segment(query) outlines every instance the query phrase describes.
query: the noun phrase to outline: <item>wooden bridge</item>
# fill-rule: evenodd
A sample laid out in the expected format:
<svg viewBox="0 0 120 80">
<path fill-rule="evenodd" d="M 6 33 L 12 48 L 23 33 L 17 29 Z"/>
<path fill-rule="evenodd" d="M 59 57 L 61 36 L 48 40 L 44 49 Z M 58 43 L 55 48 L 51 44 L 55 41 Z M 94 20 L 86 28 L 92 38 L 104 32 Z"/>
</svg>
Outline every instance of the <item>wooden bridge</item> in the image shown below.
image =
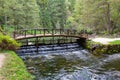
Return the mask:
<svg viewBox="0 0 120 80">
<path fill-rule="evenodd" d="M 30 39 L 35 38 L 36 40 L 32 42 L 35 42 L 35 44 L 38 44 L 39 40 L 38 38 L 47 37 L 54 37 L 52 38 L 57 37 L 65 37 L 64 41 L 66 38 L 66 41 L 68 37 L 69 38 L 74 39 L 72 38 L 78 39 L 83 38 L 87 38 L 87 35 L 83 34 L 85 32 L 78 32 L 77 30 L 73 29 L 40 29 L 37 28 L 33 29 L 23 29 L 16 31 L 15 30 L 13 36 L 15 40 L 26 40 L 25 43 L 27 43 L 27 46 L 29 41 L 28 39 Z M 45 42 L 43 39 L 43 44 Z M 59 40 L 58 42 L 60 42 Z"/>
</svg>

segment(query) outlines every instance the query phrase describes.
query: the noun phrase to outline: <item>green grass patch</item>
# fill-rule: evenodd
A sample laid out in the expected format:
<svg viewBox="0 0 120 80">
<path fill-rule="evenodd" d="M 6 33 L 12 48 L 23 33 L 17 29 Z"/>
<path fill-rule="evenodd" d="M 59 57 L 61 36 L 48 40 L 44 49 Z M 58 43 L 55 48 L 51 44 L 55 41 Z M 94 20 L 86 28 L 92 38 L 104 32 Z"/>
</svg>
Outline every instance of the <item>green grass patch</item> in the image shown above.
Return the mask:
<svg viewBox="0 0 120 80">
<path fill-rule="evenodd" d="M 109 42 L 111 44 L 120 44 L 120 40 L 117 40 Z"/>
<path fill-rule="evenodd" d="M 3 51 L 0 53 L 4 53 L 6 56 L 5 62 L 2 68 L 1 70 L 0 68 L 0 79 L 2 76 L 2 80 L 33 80 L 34 78 L 27 70 L 25 65 L 23 61 L 22 62 L 21 58 L 16 55 L 13 51 Z"/>
</svg>

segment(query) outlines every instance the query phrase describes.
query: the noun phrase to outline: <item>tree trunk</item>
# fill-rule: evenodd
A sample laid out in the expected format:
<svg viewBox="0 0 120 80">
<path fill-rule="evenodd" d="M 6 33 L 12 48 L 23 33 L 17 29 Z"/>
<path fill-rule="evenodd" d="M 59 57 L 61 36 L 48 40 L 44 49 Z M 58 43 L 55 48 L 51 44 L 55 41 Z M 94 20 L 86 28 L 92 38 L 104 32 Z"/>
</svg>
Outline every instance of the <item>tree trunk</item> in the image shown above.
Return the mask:
<svg viewBox="0 0 120 80">
<path fill-rule="evenodd" d="M 110 15 L 110 4 L 108 2 L 107 7 L 107 15 L 106 13 L 107 17 L 107 31 L 109 35 L 110 33 L 111 24 Z"/>
</svg>

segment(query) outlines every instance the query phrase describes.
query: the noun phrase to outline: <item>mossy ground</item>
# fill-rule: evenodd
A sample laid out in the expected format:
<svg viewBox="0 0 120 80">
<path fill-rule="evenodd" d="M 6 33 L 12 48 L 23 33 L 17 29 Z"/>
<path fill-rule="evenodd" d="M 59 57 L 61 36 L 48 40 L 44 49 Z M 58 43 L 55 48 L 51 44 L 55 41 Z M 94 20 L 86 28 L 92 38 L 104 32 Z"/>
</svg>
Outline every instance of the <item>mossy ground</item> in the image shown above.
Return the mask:
<svg viewBox="0 0 120 80">
<path fill-rule="evenodd" d="M 26 67 L 23 61 L 12 51 L 3 51 L 0 53 L 4 53 L 6 56 L 5 62 L 3 66 L 0 70 L 0 80 L 2 79 L 3 80 L 33 80 L 34 78 L 26 69 Z"/>
</svg>

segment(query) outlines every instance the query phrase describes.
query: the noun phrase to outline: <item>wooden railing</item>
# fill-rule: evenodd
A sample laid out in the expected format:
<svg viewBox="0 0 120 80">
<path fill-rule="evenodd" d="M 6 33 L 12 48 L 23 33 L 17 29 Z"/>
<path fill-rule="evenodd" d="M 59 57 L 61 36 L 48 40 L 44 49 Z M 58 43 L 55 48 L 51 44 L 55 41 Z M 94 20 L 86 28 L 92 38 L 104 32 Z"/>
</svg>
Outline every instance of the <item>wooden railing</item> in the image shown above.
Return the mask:
<svg viewBox="0 0 120 80">
<path fill-rule="evenodd" d="M 21 44 L 24 45 L 30 45 L 32 42 L 32 46 L 34 43 L 35 45 L 42 44 L 52 44 L 56 43 L 60 44 L 58 43 L 63 43 L 76 42 L 77 40 L 78 39 L 87 38 L 87 34 L 84 33 L 86 32 L 81 31 L 83 32 L 78 32 L 77 30 L 73 29 L 40 29 L 37 28 L 33 29 L 23 29 L 15 31 L 14 32 L 13 36 L 14 38 L 15 39 L 23 43 Z M 49 37 L 51 38 L 46 38 Z"/>
<path fill-rule="evenodd" d="M 39 34 L 40 36 L 40 34 L 44 36 L 49 35 L 47 34 L 55 36 L 53 35 L 75 35 L 73 36 L 77 35 L 76 36 L 80 34 L 76 31 L 78 30 L 72 29 L 21 29 L 23 30 L 14 31 L 14 33 L 13 37 L 16 38 L 20 36 L 28 37 L 27 36 L 27 35 L 31 35 L 36 36 Z"/>
</svg>

